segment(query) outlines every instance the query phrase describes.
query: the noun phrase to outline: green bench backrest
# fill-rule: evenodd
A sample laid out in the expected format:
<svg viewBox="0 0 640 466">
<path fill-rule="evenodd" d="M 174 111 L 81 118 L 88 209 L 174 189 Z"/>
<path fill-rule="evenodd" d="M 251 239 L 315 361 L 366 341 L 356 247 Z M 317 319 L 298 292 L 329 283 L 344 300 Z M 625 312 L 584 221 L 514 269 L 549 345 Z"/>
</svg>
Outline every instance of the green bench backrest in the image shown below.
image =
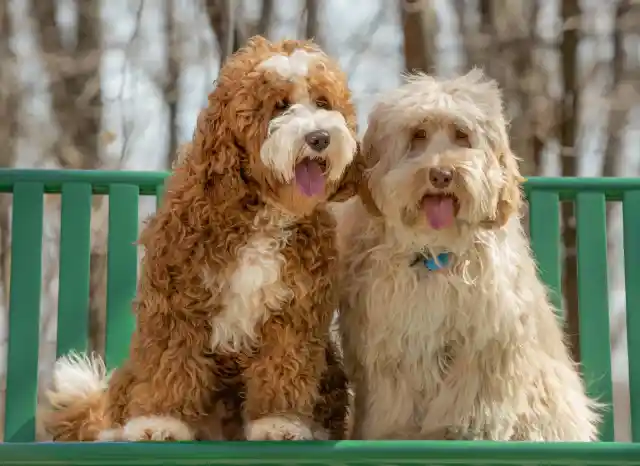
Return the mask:
<svg viewBox="0 0 640 466">
<path fill-rule="evenodd" d="M 0 171 L 0 192 L 13 192 L 11 273 L 5 429 L 5 442 L 33 441 L 35 434 L 35 417 L 37 386 L 43 219 L 43 194 L 60 193 L 62 197 L 57 350 L 58 357 L 72 350 L 86 350 L 88 341 L 88 319 L 91 203 L 93 195 L 109 195 L 107 297 L 106 360 L 108 367 L 116 367 L 127 355 L 130 334 L 134 326 L 129 304 L 136 290 L 138 215 L 139 196 L 161 196 L 165 173 L 140 172 L 4 170 Z M 596 179 L 532 178 L 525 185 L 530 203 L 530 236 L 542 277 L 550 288 L 555 306 L 561 307 L 560 201 L 576 202 L 578 254 L 578 294 L 580 309 L 580 334 L 589 338 L 581 338 L 582 369 L 590 394 L 607 404 L 612 405 L 611 355 L 609 332 L 607 262 L 606 201 L 623 202 L 625 270 L 632 433 L 633 442 L 640 442 L 640 339 L 631 336 L 640 334 L 640 179 Z M 600 438 L 606 442 L 614 439 L 612 407 L 605 414 Z"/>
</svg>

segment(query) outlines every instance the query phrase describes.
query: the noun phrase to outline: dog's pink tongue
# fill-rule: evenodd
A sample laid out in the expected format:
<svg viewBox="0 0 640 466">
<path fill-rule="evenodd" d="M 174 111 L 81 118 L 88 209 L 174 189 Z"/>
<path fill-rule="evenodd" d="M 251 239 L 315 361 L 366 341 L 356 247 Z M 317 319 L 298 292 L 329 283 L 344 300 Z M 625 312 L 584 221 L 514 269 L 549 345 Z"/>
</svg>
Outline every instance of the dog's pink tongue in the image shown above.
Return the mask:
<svg viewBox="0 0 640 466">
<path fill-rule="evenodd" d="M 454 201 L 451 197 L 445 196 L 425 196 L 422 202 L 422 209 L 431 227 L 437 230 L 446 228 L 452 225 L 455 219 Z"/>
<path fill-rule="evenodd" d="M 325 184 L 325 178 L 321 167 L 316 161 L 309 159 L 305 159 L 295 166 L 295 183 L 303 194 L 309 197 L 322 194 L 324 192 Z"/>
</svg>

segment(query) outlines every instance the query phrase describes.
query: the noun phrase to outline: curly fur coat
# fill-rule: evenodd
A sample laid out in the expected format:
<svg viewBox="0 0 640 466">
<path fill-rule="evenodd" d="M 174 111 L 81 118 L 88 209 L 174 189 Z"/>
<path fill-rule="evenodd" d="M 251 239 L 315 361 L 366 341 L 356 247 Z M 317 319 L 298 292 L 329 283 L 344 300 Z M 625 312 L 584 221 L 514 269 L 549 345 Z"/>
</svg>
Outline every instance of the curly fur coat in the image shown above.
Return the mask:
<svg viewBox="0 0 640 466">
<path fill-rule="evenodd" d="M 325 206 L 327 201 L 342 201 L 354 195 L 361 165 L 356 159 L 355 118 L 346 79 L 339 67 L 310 41 L 285 41 L 275 44 L 257 36 L 225 63 L 205 110 L 200 114 L 193 141 L 173 169 L 162 204 L 143 230 L 139 241 L 145 251 L 134 310 L 137 321 L 129 359 L 108 378 L 100 359 L 72 354 L 58 361 L 43 425 L 55 440 L 105 440 L 278 439 L 343 438 L 348 405 L 347 382 L 328 331 L 337 305 L 335 223 Z"/>
</svg>

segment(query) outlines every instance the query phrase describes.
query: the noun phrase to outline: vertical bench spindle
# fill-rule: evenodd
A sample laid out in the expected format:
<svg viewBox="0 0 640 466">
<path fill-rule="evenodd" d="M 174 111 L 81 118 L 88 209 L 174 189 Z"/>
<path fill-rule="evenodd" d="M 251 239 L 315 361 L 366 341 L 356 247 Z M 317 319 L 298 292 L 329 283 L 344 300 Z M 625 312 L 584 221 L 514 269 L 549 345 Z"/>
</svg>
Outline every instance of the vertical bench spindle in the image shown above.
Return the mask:
<svg viewBox="0 0 640 466">
<path fill-rule="evenodd" d="M 626 303 L 626 310 L 629 376 L 630 410 L 632 442 L 640 443 L 640 190 L 625 193 L 623 199 L 623 219 Z"/>
<path fill-rule="evenodd" d="M 32 182 L 16 183 L 13 193 L 11 248 L 12 252 L 9 313 L 9 334 L 5 422 L 5 442 L 29 442 L 35 440 L 35 416 L 37 392 L 40 306 L 42 273 L 42 247 L 44 188 L 42 183 Z"/>
<path fill-rule="evenodd" d="M 67 183 L 62 188 L 60 259 L 58 312 L 57 353 L 58 358 L 72 350 L 83 352 L 88 349 L 90 274 L 90 241 L 92 189 L 91 185 L 87 183 Z"/>
<path fill-rule="evenodd" d="M 583 375 L 588 384 L 587 388 L 588 394 L 606 405 L 600 430 L 600 440 L 605 441 L 614 441 L 613 405 L 612 386 L 608 289 L 606 201 L 604 194 L 588 192 L 577 193 L 576 200 L 577 234 L 578 288 L 580 342 Z"/>
<path fill-rule="evenodd" d="M 105 362 L 109 368 L 118 367 L 127 357 L 129 353 L 130 337 L 134 327 L 134 319 L 131 308 L 131 300 L 135 297 L 137 282 L 137 250 L 136 245 L 138 230 L 138 212 L 139 190 L 138 186 L 126 185 L 111 185 L 109 192 L 109 212 L 107 294 L 107 317 Z"/>
<path fill-rule="evenodd" d="M 529 195 L 530 207 L 530 231 L 531 243 L 538 267 L 540 277 L 548 288 L 551 302 L 560 314 L 562 307 L 561 269 L 560 246 L 561 242 L 560 233 L 559 195 L 555 192 L 539 191 L 534 191 Z"/>
</svg>

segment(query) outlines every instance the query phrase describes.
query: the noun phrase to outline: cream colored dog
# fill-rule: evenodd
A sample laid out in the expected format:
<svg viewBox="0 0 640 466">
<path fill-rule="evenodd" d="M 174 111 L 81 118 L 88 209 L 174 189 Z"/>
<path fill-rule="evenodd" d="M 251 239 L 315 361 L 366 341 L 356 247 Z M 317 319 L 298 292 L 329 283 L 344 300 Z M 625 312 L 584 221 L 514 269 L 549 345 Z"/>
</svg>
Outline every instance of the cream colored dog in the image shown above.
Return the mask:
<svg viewBox="0 0 640 466">
<path fill-rule="evenodd" d="M 597 404 L 586 396 L 583 384 L 563 342 L 563 336 L 534 263 L 518 214 L 521 205 L 520 178 L 516 159 L 510 150 L 498 87 L 476 70 L 464 76 L 449 80 L 420 75 L 409 77 L 407 84 L 383 96 L 372 111 L 362 148 L 369 165 L 369 180 L 359 199 L 344 206 L 339 214 L 342 226 L 341 239 L 345 262 L 340 320 L 345 360 L 355 391 L 354 439 L 423 438 L 467 438 L 497 440 L 568 441 L 589 441 L 597 439 Z"/>
</svg>

